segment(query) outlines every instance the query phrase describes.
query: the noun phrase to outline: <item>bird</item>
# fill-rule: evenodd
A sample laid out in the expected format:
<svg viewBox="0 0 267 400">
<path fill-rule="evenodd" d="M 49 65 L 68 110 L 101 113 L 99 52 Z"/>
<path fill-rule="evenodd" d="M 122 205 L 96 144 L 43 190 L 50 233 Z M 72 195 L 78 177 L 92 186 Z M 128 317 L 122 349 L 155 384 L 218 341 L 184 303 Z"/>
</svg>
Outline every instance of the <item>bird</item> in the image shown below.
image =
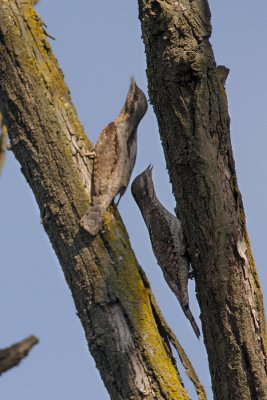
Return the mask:
<svg viewBox="0 0 267 400">
<path fill-rule="evenodd" d="M 131 192 L 140 210 L 148 230 L 153 251 L 158 263 L 161 268 L 165 279 L 168 285 L 178 300 L 185 315 L 189 321 L 197 337 L 200 338 L 200 331 L 192 313 L 189 307 L 188 284 L 188 277 L 190 266 L 188 258 L 186 254 L 186 249 L 183 232 L 180 220 L 167 210 L 160 202 L 156 195 L 152 178 L 152 167 L 150 164 L 144 171 L 135 178 L 131 186 Z"/>
<path fill-rule="evenodd" d="M 140 122 L 147 110 L 148 105 L 145 94 L 137 85 L 133 77 L 131 79 L 130 86 L 124 106 L 116 119 L 105 127 L 99 135 L 94 150 L 95 154 L 94 158 L 93 175 L 92 204 L 81 219 L 81 224 L 83 228 L 93 236 L 97 235 L 101 227 L 104 213 L 111 204 L 116 196 L 119 195 L 117 206 L 127 187 L 135 164 L 137 151 L 137 129 Z"/>
</svg>

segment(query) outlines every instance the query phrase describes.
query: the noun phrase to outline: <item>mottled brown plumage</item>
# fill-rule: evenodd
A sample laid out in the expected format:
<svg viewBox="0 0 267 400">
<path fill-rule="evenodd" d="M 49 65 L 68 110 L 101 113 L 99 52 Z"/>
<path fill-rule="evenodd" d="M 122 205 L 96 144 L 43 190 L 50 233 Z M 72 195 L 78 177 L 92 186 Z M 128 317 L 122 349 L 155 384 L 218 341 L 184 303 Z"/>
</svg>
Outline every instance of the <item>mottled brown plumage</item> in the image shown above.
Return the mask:
<svg viewBox="0 0 267 400">
<path fill-rule="evenodd" d="M 125 103 L 118 117 L 105 128 L 99 135 L 95 148 L 95 154 L 93 178 L 93 182 L 92 205 L 82 219 L 80 224 L 91 234 L 96 236 L 101 226 L 103 215 L 117 194 L 119 194 L 119 200 L 124 193 L 127 187 L 135 164 L 137 147 L 137 128 L 147 109 L 147 103 L 145 95 L 137 86 L 134 79 L 131 79 L 131 83 Z"/>
<path fill-rule="evenodd" d="M 181 222 L 162 205 L 156 196 L 152 179 L 152 167 L 149 166 L 146 170 L 136 177 L 132 184 L 132 193 L 139 207 L 149 232 L 150 237 L 153 250 L 158 263 L 161 268 L 167 283 L 177 298 L 182 308 L 184 313 L 190 322 L 197 337 L 199 338 L 200 332 L 189 307 L 188 286 L 189 261 L 186 255 L 186 251 Z"/>
</svg>

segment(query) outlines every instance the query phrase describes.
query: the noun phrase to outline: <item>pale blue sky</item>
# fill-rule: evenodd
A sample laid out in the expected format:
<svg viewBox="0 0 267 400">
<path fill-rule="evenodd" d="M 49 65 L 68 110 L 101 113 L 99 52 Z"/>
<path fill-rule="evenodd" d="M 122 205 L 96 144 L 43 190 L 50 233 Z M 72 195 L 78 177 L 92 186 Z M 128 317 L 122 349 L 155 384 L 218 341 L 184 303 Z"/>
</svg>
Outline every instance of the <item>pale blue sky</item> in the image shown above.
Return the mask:
<svg viewBox="0 0 267 400">
<path fill-rule="evenodd" d="M 89 353 L 81 325 L 76 315 L 72 299 L 59 265 L 41 224 L 38 210 L 33 196 L 13 155 L 9 153 L 0 182 L 0 252 L 1 256 L 0 303 L 1 326 L 0 337 L 0 348 L 6 347 L 32 333 L 40 337 L 40 343 L 20 366 L 1 376 L 0 395 L 1 400 L 22 400 L 73 399 L 108 400 L 108 396 Z M 98 2 L 79 0 L 43 0 L 37 8 L 48 27 L 48 32 L 57 39 L 52 45 L 71 91 L 72 98 L 88 136 L 94 143 L 100 130 L 117 115 L 124 101 L 128 89 L 130 76 L 134 75 L 139 86 L 146 92 L 145 58 L 138 17 L 137 1 L 105 0 Z M 244 200 L 250 237 L 264 292 L 267 293 L 266 269 L 267 261 L 266 249 L 267 147 L 267 83 L 266 79 L 267 63 L 266 47 L 267 29 L 267 0 L 260 0 L 256 3 L 238 0 L 221 2 L 212 0 L 210 4 L 212 15 L 213 32 L 212 41 L 217 63 L 231 68 L 227 83 L 227 91 L 230 108 L 232 137 L 239 184 Z M 148 275 L 158 302 L 166 317 L 191 359 L 211 399 L 209 375 L 206 354 L 202 339 L 198 342 L 177 301 L 167 288 L 153 255 L 145 226 L 129 189 L 118 206 L 130 234 L 131 241 L 140 263 Z M 151 106 L 139 128 L 139 139 L 138 157 L 133 177 L 142 171 L 149 163 L 153 163 L 156 189 L 159 197 L 166 207 L 173 211 L 174 203 L 160 143 L 156 121 Z M 194 293 L 194 284 L 190 283 L 191 308 L 196 318 L 199 312 Z M 197 398 L 189 384 L 191 399 Z"/>
</svg>

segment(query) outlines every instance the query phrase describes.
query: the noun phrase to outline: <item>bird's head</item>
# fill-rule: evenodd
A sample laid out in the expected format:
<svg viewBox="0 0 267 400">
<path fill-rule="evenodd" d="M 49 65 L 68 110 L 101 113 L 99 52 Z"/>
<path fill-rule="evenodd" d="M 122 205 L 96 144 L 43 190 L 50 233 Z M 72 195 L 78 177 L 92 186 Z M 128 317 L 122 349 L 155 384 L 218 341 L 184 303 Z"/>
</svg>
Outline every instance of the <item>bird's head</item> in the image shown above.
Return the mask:
<svg viewBox="0 0 267 400">
<path fill-rule="evenodd" d="M 132 183 L 131 188 L 132 194 L 138 204 L 142 201 L 151 201 L 155 195 L 154 187 L 152 177 L 152 172 L 153 166 L 150 164 L 143 172 L 136 177 Z"/>
<path fill-rule="evenodd" d="M 143 172 L 136 177 L 132 183 L 131 188 L 132 194 L 142 214 L 147 226 L 149 226 L 150 222 L 150 218 L 153 201 L 156 197 L 152 177 L 152 167 L 150 164 Z"/>
<path fill-rule="evenodd" d="M 133 77 L 131 80 L 130 86 L 124 106 L 122 111 L 126 114 L 131 121 L 132 124 L 136 130 L 139 123 L 145 114 L 148 106 L 145 94 L 143 92 L 137 85 Z"/>
</svg>

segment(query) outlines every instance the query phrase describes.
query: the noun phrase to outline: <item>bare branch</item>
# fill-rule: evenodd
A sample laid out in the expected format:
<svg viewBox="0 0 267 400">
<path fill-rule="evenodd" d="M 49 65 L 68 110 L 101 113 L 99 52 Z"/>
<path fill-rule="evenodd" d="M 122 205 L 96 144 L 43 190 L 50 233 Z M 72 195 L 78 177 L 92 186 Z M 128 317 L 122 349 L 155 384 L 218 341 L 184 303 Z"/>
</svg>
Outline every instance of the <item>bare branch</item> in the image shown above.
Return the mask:
<svg viewBox="0 0 267 400">
<path fill-rule="evenodd" d="M 39 342 L 37 338 L 34 336 L 29 336 L 29 337 L 5 349 L 0 350 L 0 374 L 18 365 L 28 354 L 35 345 Z"/>
</svg>

